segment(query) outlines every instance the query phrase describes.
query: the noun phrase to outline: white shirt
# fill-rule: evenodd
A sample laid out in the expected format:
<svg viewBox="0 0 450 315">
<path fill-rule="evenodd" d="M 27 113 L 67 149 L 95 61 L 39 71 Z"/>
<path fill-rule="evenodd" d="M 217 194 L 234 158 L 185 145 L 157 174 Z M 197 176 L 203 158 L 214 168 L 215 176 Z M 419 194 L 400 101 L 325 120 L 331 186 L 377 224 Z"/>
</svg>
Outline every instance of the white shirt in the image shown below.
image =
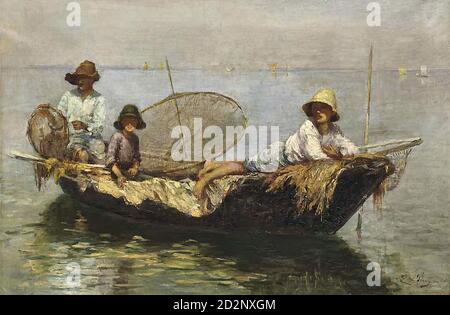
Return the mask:
<svg viewBox="0 0 450 315">
<path fill-rule="evenodd" d="M 87 125 L 87 130 L 93 135 L 99 135 L 102 133 L 105 120 L 105 98 L 95 90 L 83 100 L 77 88 L 66 92 L 62 97 L 59 103 L 58 108 L 63 114 L 69 122 L 69 133 L 74 134 L 76 133 L 72 126 L 71 122 L 76 121 L 81 121 Z"/>
<path fill-rule="evenodd" d="M 332 123 L 327 134 L 323 136 L 321 135 L 311 120 L 307 120 L 296 133 L 290 136 L 285 143 L 285 153 L 290 163 L 293 163 L 308 160 L 331 159 L 323 152 L 322 147 L 329 145 L 334 147 L 339 150 L 342 155 L 348 155 L 357 154 L 359 151 L 355 144 L 352 143 L 349 139 L 345 137 L 340 129 L 336 124 Z"/>
</svg>

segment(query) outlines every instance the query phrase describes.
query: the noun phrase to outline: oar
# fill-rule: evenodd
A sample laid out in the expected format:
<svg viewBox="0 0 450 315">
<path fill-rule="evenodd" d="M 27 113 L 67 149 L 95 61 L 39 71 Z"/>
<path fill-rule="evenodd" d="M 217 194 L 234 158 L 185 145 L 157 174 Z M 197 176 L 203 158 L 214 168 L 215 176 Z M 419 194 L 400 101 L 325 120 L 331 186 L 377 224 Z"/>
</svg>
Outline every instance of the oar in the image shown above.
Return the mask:
<svg viewBox="0 0 450 315">
<path fill-rule="evenodd" d="M 8 155 L 9 157 L 21 160 L 27 161 L 44 162 L 45 160 L 46 159 L 42 158 L 32 155 L 24 153 L 14 150 L 12 150 Z"/>
<path fill-rule="evenodd" d="M 21 152 L 14 150 L 13 150 L 7 155 L 12 158 L 29 162 L 39 163 L 41 164 L 45 164 L 46 160 L 46 159 L 29 154 Z M 68 161 L 68 162 L 81 165 L 87 169 L 105 169 L 106 171 L 106 166 L 101 164 L 97 164 L 79 163 L 71 161 Z"/>
</svg>

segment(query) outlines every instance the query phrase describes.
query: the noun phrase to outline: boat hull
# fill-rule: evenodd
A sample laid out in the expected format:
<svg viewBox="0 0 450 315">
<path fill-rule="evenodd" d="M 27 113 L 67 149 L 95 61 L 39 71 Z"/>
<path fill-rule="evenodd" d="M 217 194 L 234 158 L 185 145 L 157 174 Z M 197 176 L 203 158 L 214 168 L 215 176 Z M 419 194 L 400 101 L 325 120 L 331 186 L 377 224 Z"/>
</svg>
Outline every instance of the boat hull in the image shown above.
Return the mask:
<svg viewBox="0 0 450 315">
<path fill-rule="evenodd" d="M 350 163 L 339 175 L 330 205 L 320 216 L 311 211 L 299 213 L 295 196 L 296 192 L 293 188 L 288 188 L 276 193 L 268 193 L 262 184 L 265 178 L 263 175 L 257 176 L 250 176 L 235 190 L 226 196 L 220 205 L 209 215 L 198 217 L 190 216 L 174 208 L 152 200 L 145 200 L 138 206 L 130 205 L 121 198 L 116 198 L 109 194 L 99 192 L 92 185 L 81 191 L 76 178 L 64 176 L 60 178 L 59 183 L 64 192 L 84 203 L 98 208 L 124 216 L 155 222 L 170 223 L 193 226 L 209 226 L 227 228 L 254 228 L 266 230 L 307 231 L 322 232 L 334 234 L 351 218 L 385 178 L 392 174 L 392 166 L 388 159 L 369 159 L 363 163 Z"/>
</svg>

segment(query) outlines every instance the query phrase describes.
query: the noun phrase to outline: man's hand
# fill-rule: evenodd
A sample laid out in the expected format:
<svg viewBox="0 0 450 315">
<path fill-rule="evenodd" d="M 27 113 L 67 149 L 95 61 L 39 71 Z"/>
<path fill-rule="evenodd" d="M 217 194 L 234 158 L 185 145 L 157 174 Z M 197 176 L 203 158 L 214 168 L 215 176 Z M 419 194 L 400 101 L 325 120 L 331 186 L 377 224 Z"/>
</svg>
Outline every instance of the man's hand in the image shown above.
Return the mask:
<svg viewBox="0 0 450 315">
<path fill-rule="evenodd" d="M 74 129 L 77 130 L 87 130 L 87 125 L 80 121 L 73 121 L 72 124 Z"/>
<path fill-rule="evenodd" d="M 340 159 L 342 158 L 342 154 L 336 148 L 332 146 L 326 146 L 322 147 L 323 152 L 329 157 L 333 159 Z"/>
<path fill-rule="evenodd" d="M 117 178 L 117 184 L 120 189 L 123 189 L 124 188 L 124 184 L 125 184 L 127 180 L 124 176 L 121 176 Z"/>
<path fill-rule="evenodd" d="M 136 166 L 131 167 L 128 171 L 128 173 L 130 177 L 135 177 L 137 174 L 139 170 L 138 171 L 138 166 L 134 165 Z"/>
</svg>

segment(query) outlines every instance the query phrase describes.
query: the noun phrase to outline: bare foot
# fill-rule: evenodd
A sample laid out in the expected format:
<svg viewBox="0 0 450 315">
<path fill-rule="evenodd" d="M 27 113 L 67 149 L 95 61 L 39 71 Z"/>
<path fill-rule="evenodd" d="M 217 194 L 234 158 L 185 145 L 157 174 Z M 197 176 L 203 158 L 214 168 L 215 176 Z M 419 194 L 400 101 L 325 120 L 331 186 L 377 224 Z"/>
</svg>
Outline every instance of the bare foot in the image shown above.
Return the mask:
<svg viewBox="0 0 450 315">
<path fill-rule="evenodd" d="M 200 201 L 199 200 L 201 214 L 204 215 L 210 214 L 209 213 L 208 207 L 208 203 L 209 201 L 207 195 L 205 198 Z"/>
<path fill-rule="evenodd" d="M 204 200 L 205 198 L 205 186 L 206 182 L 204 180 L 200 179 L 195 183 L 195 184 L 193 188 L 193 193 L 196 198 L 200 201 Z"/>
<path fill-rule="evenodd" d="M 205 184 L 203 180 L 199 180 L 194 186 L 193 191 L 194 194 L 198 200 L 198 202 L 200 206 L 200 210 L 202 215 L 206 215 L 209 214 L 208 206 L 209 200 L 207 195 L 205 191 Z"/>
</svg>

